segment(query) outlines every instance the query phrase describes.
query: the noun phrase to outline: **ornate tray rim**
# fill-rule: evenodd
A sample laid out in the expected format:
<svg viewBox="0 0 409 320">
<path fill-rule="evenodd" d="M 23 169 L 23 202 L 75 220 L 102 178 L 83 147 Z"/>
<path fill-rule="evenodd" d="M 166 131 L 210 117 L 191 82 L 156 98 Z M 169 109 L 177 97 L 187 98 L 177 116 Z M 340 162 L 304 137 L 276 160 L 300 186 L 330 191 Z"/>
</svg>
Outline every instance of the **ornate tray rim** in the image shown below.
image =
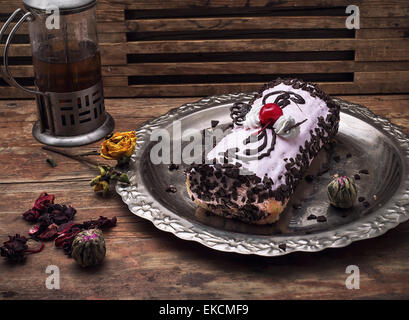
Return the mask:
<svg viewBox="0 0 409 320">
<path fill-rule="evenodd" d="M 184 104 L 159 117 L 146 122 L 136 129 L 137 140 L 135 151 L 131 158 L 131 169 L 127 172 L 132 185 L 117 184 L 116 190 L 131 212 L 140 217 L 149 220 L 160 230 L 172 233 L 181 239 L 199 242 L 206 246 L 219 251 L 266 256 L 279 256 L 298 251 L 315 252 L 328 248 L 337 248 L 347 246 L 353 242 L 379 236 L 403 222 L 409 219 L 409 138 L 398 126 L 391 123 L 385 118 L 376 115 L 364 106 L 348 102 L 337 98 L 332 99 L 341 106 L 341 111 L 359 118 L 371 124 L 391 139 L 400 152 L 404 167 L 403 178 L 399 187 L 391 199 L 380 208 L 368 215 L 341 227 L 322 232 L 302 235 L 276 235 L 272 236 L 258 235 L 249 235 L 219 230 L 179 216 L 157 202 L 146 189 L 142 182 L 138 168 L 138 162 L 149 142 L 149 137 L 152 130 L 164 126 L 177 119 L 198 111 L 224 104 L 251 99 L 255 93 L 246 93 L 230 94 L 206 97 L 196 102 Z"/>
</svg>

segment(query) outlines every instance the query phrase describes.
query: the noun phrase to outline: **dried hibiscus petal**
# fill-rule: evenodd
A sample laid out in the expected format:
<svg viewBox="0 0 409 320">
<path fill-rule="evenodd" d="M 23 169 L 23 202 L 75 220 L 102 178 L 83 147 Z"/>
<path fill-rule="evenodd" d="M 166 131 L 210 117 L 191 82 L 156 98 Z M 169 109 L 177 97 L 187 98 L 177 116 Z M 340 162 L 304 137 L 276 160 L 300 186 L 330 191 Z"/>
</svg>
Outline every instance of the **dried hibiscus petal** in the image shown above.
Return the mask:
<svg viewBox="0 0 409 320">
<path fill-rule="evenodd" d="M 82 223 L 84 229 L 88 229 L 95 228 L 104 229 L 116 226 L 117 219 L 114 215 L 114 217 L 110 219 L 106 217 L 100 216 L 101 217 L 97 220 L 92 220 L 83 222 L 83 225 Z"/>
<path fill-rule="evenodd" d="M 40 194 L 40 195 L 36 200 L 33 207 L 29 210 L 24 213 L 23 214 L 23 218 L 28 221 L 32 221 L 35 222 L 41 215 L 45 213 L 50 205 L 54 203 L 55 196 L 51 194 L 50 195 L 45 192 L 44 192 Z"/>
<path fill-rule="evenodd" d="M 45 231 L 38 235 L 37 234 L 37 238 L 41 239 L 42 240 L 50 240 L 54 238 L 57 235 L 58 231 L 58 227 L 57 225 L 53 223 L 54 224 L 49 225 Z"/>
<path fill-rule="evenodd" d="M 39 231 L 39 226 L 36 225 L 30 228 L 28 233 L 29 233 L 30 236 L 35 236 Z"/>
<path fill-rule="evenodd" d="M 2 247 L 0 247 L 0 251 L 1 255 L 2 256 L 11 261 L 16 262 L 22 262 L 25 258 L 25 252 L 28 248 L 27 243 L 26 245 L 27 239 L 23 236 L 19 236 L 21 235 L 17 234 L 14 236 L 9 236 L 9 240 L 5 242 L 4 243 Z"/>
</svg>

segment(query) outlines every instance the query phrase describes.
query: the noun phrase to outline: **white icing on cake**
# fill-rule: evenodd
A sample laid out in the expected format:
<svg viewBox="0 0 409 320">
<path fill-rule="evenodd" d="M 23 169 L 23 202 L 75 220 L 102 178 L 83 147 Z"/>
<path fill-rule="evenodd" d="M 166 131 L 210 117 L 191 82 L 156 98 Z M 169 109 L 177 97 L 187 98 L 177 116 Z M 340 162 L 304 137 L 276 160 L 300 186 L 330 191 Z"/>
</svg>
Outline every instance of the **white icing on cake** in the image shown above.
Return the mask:
<svg viewBox="0 0 409 320">
<path fill-rule="evenodd" d="M 219 155 L 229 149 L 239 147 L 237 154 L 245 156 L 244 150 L 249 148 L 253 149 L 262 144 L 262 141 L 254 142 L 246 145 L 242 142 L 252 134 L 256 135 L 260 128 L 260 122 L 256 127 L 255 115 L 259 113 L 264 104 L 262 101 L 264 96 L 275 91 L 290 91 L 299 95 L 305 100 L 305 104 L 297 104 L 290 100 L 291 104 L 287 105 L 283 110 L 284 119 L 293 118 L 296 123 L 307 120 L 299 126 L 300 134 L 290 139 L 277 135 L 274 150 L 267 156 L 259 160 L 252 160 L 247 162 L 237 159 L 232 159 L 231 163 L 241 162 L 243 168 L 247 169 L 254 173 L 259 177 L 262 178 L 266 175 L 273 180 L 274 184 L 273 189 L 277 188 L 285 182 L 284 175 L 286 171 L 284 159 L 295 158 L 299 151 L 300 146 L 304 146 L 305 142 L 311 140 L 310 130 L 314 130 L 318 125 L 318 117 L 326 118 L 329 111 L 325 101 L 318 97 L 312 97 L 309 92 L 301 89 L 295 89 L 291 86 L 282 83 L 274 87 L 268 89 L 263 92 L 263 96 L 255 100 L 245 120 L 246 126 L 240 126 L 236 125 L 207 155 L 208 160 L 216 158 L 219 163 L 223 163 L 223 155 Z M 273 138 L 272 130 L 267 129 L 267 146 L 260 153 L 265 153 L 270 146 Z M 273 102 L 279 93 L 269 97 L 265 103 Z M 277 178 L 282 175 L 282 180 Z"/>
</svg>

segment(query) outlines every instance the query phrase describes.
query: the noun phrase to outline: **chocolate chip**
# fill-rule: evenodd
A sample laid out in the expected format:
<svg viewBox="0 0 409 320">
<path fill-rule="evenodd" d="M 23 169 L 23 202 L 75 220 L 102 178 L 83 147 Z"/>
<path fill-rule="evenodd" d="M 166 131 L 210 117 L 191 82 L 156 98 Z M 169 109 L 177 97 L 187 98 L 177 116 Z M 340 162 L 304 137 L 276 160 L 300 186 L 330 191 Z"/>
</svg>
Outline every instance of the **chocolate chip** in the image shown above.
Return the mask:
<svg viewBox="0 0 409 320">
<path fill-rule="evenodd" d="M 358 173 L 365 174 L 369 174 L 369 171 L 367 169 L 363 169 L 358 171 L 360 172 Z"/>
<path fill-rule="evenodd" d="M 360 180 L 360 175 L 358 174 L 354 174 L 354 179 L 356 180 Z"/>
<path fill-rule="evenodd" d="M 168 168 L 170 171 L 177 170 L 179 169 L 179 165 L 172 163 L 169 165 L 168 164 Z"/>
<path fill-rule="evenodd" d="M 326 217 L 321 215 L 322 216 L 318 216 L 317 218 L 317 222 L 326 222 L 327 220 L 327 218 Z"/>
<path fill-rule="evenodd" d="M 314 178 L 314 176 L 312 175 L 307 175 L 305 178 L 305 180 L 309 183 L 313 182 Z"/>
<path fill-rule="evenodd" d="M 278 246 L 281 250 L 286 251 L 286 244 L 284 243 L 280 244 L 278 245 L 280 246 Z"/>
<path fill-rule="evenodd" d="M 301 204 L 294 204 L 292 205 L 295 210 L 301 209 L 302 205 L 301 207 Z"/>
<path fill-rule="evenodd" d="M 363 197 L 358 197 L 358 201 L 361 202 L 365 201 L 365 198 Z"/>
<path fill-rule="evenodd" d="M 317 218 L 314 214 L 310 214 L 307 218 L 307 220 L 312 220 L 317 219 Z"/>
<path fill-rule="evenodd" d="M 166 192 L 170 192 L 173 193 L 177 192 L 177 190 L 175 186 L 173 185 L 169 185 L 169 186 L 166 190 Z"/>
<path fill-rule="evenodd" d="M 215 120 L 211 120 L 211 127 L 214 128 L 218 125 L 219 121 Z"/>
</svg>

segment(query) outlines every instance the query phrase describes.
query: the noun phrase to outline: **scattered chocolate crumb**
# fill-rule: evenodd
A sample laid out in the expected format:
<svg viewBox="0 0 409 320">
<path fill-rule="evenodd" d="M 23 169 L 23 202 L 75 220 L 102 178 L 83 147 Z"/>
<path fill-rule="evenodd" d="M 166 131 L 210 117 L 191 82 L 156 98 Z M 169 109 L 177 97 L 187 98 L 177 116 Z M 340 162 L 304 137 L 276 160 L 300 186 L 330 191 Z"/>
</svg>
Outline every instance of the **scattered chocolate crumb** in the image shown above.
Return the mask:
<svg viewBox="0 0 409 320">
<path fill-rule="evenodd" d="M 50 166 L 54 168 L 55 166 L 56 168 L 57 164 L 55 160 L 51 158 L 47 158 L 46 161 Z"/>
<path fill-rule="evenodd" d="M 363 169 L 358 171 L 360 172 L 358 173 L 365 174 L 369 174 L 369 171 L 367 169 Z"/>
<path fill-rule="evenodd" d="M 318 216 L 317 218 L 317 222 L 326 222 L 327 220 L 328 219 L 324 216 Z"/>
<path fill-rule="evenodd" d="M 175 186 L 173 185 L 169 185 L 169 186 L 166 190 L 166 192 L 170 192 L 173 193 L 177 192 L 177 190 Z"/>
<path fill-rule="evenodd" d="M 278 178 L 280 181 L 282 177 L 282 175 L 279 175 Z"/>
<path fill-rule="evenodd" d="M 287 161 L 288 161 L 288 158 L 285 158 L 282 160 Z"/>
<path fill-rule="evenodd" d="M 172 163 L 168 166 L 168 168 L 170 171 L 177 170 L 179 169 L 179 165 Z"/>
<path fill-rule="evenodd" d="M 219 124 L 219 121 L 215 120 L 211 120 L 211 127 L 214 128 Z"/>
<path fill-rule="evenodd" d="M 278 246 L 281 250 L 286 251 L 286 244 L 284 243 L 280 244 L 278 245 L 280 246 Z"/>
<path fill-rule="evenodd" d="M 317 216 L 313 215 L 315 214 L 310 214 L 307 218 L 307 220 L 312 220 L 317 219 Z"/>
<path fill-rule="evenodd" d="M 293 208 L 296 210 L 301 209 L 302 205 L 301 207 L 301 204 L 297 203 L 298 204 L 293 204 Z"/>
<path fill-rule="evenodd" d="M 360 180 L 360 175 L 358 174 L 354 174 L 354 179 L 356 180 Z"/>
<path fill-rule="evenodd" d="M 358 197 L 358 201 L 361 202 L 365 201 L 365 198 L 363 197 Z"/>
<path fill-rule="evenodd" d="M 307 175 L 305 178 L 305 180 L 309 183 L 310 183 L 314 180 L 314 176 L 312 175 Z"/>
<path fill-rule="evenodd" d="M 334 161 L 339 162 L 341 159 L 342 158 L 338 155 L 337 155 L 333 157 Z"/>
<path fill-rule="evenodd" d="M 366 208 L 370 206 L 370 203 L 368 201 L 364 201 L 363 204 L 364 208 L 365 206 Z"/>
<path fill-rule="evenodd" d="M 346 156 L 346 158 L 351 158 L 352 156 L 352 154 L 351 153 L 347 153 Z"/>
</svg>

